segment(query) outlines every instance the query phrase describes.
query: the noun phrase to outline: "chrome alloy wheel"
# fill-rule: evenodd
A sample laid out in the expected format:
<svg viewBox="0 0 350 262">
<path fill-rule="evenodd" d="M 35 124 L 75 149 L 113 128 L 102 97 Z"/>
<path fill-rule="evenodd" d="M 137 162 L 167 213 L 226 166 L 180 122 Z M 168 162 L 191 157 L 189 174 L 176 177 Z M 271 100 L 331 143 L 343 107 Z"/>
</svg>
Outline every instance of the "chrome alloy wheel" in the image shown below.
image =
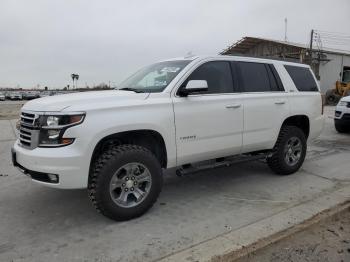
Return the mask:
<svg viewBox="0 0 350 262">
<path fill-rule="evenodd" d="M 152 184 L 152 179 L 151 174 L 147 167 L 140 163 L 128 163 L 119 168 L 115 173 L 111 179 L 110 184 L 110 194 L 113 201 L 119 206 L 125 208 L 135 207 L 139 204 L 145 199 L 149 192 Z"/>
<path fill-rule="evenodd" d="M 303 148 L 301 140 L 297 137 L 291 137 L 286 143 L 284 151 L 285 161 L 289 166 L 293 166 L 297 164 L 301 157 Z"/>
</svg>

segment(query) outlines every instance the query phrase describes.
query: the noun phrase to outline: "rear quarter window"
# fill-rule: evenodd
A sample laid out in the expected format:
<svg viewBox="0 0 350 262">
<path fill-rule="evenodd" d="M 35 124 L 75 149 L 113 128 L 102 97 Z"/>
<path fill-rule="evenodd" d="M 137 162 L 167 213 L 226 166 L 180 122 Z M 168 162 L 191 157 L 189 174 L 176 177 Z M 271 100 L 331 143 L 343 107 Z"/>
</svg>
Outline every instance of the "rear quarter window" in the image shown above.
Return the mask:
<svg viewBox="0 0 350 262">
<path fill-rule="evenodd" d="M 294 66 L 286 65 L 284 66 L 290 76 L 296 87 L 298 91 L 307 91 L 311 92 L 318 91 L 317 85 L 313 76 L 309 68 Z"/>
</svg>

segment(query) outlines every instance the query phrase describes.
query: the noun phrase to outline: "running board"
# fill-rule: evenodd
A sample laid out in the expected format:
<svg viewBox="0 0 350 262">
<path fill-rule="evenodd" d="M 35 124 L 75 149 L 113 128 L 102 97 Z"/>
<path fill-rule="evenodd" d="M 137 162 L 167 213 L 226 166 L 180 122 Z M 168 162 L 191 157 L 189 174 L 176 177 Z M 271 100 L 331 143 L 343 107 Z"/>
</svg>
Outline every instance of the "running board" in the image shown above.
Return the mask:
<svg viewBox="0 0 350 262">
<path fill-rule="evenodd" d="M 267 154 L 260 154 L 256 155 L 241 155 L 233 157 L 227 158 L 223 158 L 225 159 L 221 161 L 211 160 L 212 163 L 206 164 L 185 165 L 176 170 L 177 177 L 178 176 L 183 176 L 191 174 L 210 169 L 213 169 L 221 167 L 227 167 L 232 165 L 233 164 L 241 163 L 251 161 L 261 160 L 265 159 L 269 155 Z"/>
</svg>

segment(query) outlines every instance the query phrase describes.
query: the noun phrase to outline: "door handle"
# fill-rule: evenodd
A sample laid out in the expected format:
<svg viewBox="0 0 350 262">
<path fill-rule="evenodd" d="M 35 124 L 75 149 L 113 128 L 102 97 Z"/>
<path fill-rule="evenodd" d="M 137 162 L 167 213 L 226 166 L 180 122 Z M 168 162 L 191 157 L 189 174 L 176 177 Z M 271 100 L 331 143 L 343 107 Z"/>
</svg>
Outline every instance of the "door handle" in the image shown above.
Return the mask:
<svg viewBox="0 0 350 262">
<path fill-rule="evenodd" d="M 282 100 L 283 101 L 276 101 L 275 104 L 278 105 L 282 105 L 286 103 L 286 102 Z"/>
<path fill-rule="evenodd" d="M 226 105 L 226 108 L 229 109 L 236 108 L 240 108 L 241 106 L 241 104 L 235 104 L 231 105 Z"/>
</svg>

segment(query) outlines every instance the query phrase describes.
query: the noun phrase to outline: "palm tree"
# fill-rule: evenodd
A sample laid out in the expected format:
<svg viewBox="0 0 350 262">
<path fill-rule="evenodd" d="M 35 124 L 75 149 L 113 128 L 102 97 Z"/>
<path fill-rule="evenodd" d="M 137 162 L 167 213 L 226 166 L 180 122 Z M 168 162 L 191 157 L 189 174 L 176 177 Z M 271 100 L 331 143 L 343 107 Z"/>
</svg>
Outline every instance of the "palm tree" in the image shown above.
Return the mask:
<svg viewBox="0 0 350 262">
<path fill-rule="evenodd" d="M 73 83 L 73 88 L 74 90 L 74 80 L 76 80 L 76 87 L 75 88 L 77 88 L 77 80 L 79 79 L 79 75 L 77 74 L 71 74 L 71 76 Z"/>
<path fill-rule="evenodd" d="M 77 84 L 78 78 L 79 80 L 79 75 L 77 74 L 75 75 L 76 83 L 76 88 L 78 88 Z"/>
</svg>

